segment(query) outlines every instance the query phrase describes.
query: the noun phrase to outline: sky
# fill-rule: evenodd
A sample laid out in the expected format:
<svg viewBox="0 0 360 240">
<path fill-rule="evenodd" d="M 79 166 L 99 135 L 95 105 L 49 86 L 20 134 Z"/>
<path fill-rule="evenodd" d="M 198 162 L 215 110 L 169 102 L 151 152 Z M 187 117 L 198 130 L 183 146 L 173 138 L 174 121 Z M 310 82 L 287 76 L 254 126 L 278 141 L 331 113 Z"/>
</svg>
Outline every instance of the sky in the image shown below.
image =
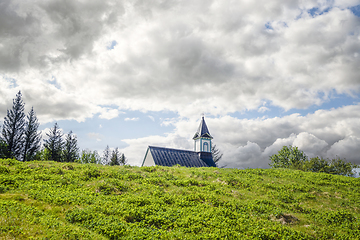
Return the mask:
<svg viewBox="0 0 360 240">
<path fill-rule="evenodd" d="M 107 144 L 111 148 L 119 147 L 131 165 L 141 165 L 148 145 L 192 150 L 194 136 L 203 113 L 214 143 L 224 155 L 219 165 L 235 168 L 269 168 L 269 156 L 276 153 L 285 145 L 297 146 L 310 157 L 342 158 L 360 165 L 360 0 L 199 0 L 195 1 L 175 0 L 107 0 L 32 0 L 0 0 L 0 126 L 18 91 L 22 91 L 26 112 L 33 106 L 41 124 L 39 129 L 44 136 L 56 121 L 65 134 L 72 130 L 77 136 L 80 149 L 97 150 L 101 155 Z"/>
</svg>

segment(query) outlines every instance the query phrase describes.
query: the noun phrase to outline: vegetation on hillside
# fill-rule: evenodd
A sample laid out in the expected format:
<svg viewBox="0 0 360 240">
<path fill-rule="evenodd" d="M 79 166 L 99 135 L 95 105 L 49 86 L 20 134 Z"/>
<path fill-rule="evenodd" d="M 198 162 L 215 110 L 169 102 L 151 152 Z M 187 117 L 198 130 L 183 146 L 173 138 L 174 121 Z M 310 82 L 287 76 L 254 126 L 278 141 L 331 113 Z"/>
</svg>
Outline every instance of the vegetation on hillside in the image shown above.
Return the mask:
<svg viewBox="0 0 360 240">
<path fill-rule="evenodd" d="M 283 168 L 238 170 L 238 169 L 213 168 L 153 167 L 107 166 L 92 164 L 64 163 L 44 161 L 20 162 L 13 159 L 1 159 L 0 164 L 0 239 L 27 239 L 31 238 L 44 239 L 360 239 L 360 179 L 323 173 L 315 173 Z"/>
<path fill-rule="evenodd" d="M 340 158 L 331 159 L 324 159 L 320 157 L 308 158 L 304 152 L 300 150 L 295 146 L 285 146 L 276 154 L 270 156 L 270 166 L 274 168 L 287 168 L 300 170 L 305 171 L 318 172 L 322 172 L 332 174 L 347 176 L 353 176 L 354 174 L 353 169 L 359 167 L 358 165 L 346 161 Z"/>
</svg>

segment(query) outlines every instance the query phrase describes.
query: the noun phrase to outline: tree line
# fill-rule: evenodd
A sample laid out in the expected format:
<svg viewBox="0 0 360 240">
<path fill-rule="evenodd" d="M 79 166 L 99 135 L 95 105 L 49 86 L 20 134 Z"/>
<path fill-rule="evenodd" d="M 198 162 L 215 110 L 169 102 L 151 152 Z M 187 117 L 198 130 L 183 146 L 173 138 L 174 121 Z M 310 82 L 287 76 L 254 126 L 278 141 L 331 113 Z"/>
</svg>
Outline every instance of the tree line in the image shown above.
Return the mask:
<svg viewBox="0 0 360 240">
<path fill-rule="evenodd" d="M 41 132 L 38 131 L 39 123 L 33 107 L 26 116 L 24 111 L 25 105 L 22 99 L 21 91 L 19 91 L 14 99 L 12 108 L 7 110 L 7 114 L 5 117 L 0 136 L 0 158 L 15 158 L 20 161 L 24 161 L 42 160 L 46 161 L 50 160 L 60 162 L 68 162 L 91 163 L 110 165 L 125 165 L 127 162 L 125 155 L 116 147 L 112 152 L 107 145 L 102 158 L 97 152 L 86 149 L 80 152 L 77 141 L 77 136 L 71 131 L 64 136 L 64 135 L 56 122 L 46 135 L 49 139 L 44 139 L 42 144 Z"/>
<path fill-rule="evenodd" d="M 321 172 L 338 175 L 349 176 L 353 176 L 354 174 L 353 169 L 359 167 L 359 166 L 350 162 L 346 162 L 345 160 L 340 158 L 330 159 L 325 159 L 319 156 L 315 157 L 309 159 L 304 152 L 298 149 L 298 147 L 292 146 L 285 146 L 276 154 L 269 157 L 271 162 L 269 165 L 274 168 L 288 168 L 300 170 L 305 171 L 317 172 Z"/>
</svg>

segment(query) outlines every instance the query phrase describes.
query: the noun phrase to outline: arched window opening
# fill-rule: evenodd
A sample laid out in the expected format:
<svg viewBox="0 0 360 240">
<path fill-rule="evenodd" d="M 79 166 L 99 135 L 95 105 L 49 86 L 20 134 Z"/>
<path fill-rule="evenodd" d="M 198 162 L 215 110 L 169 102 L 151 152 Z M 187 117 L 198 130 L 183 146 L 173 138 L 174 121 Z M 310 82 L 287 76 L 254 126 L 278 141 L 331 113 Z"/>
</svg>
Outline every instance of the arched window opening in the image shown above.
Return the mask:
<svg viewBox="0 0 360 240">
<path fill-rule="evenodd" d="M 206 141 L 203 145 L 203 151 L 208 152 L 209 151 L 209 147 L 207 142 Z"/>
</svg>

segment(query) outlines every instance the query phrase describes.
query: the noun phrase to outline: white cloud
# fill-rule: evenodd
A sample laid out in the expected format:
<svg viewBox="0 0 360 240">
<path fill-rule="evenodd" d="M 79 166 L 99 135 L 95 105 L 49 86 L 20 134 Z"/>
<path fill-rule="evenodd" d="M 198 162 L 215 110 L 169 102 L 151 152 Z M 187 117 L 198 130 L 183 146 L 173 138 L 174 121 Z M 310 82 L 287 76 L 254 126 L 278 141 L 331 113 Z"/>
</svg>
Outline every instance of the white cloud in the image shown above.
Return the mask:
<svg viewBox="0 0 360 240">
<path fill-rule="evenodd" d="M 309 157 L 313 157 L 322 155 L 324 154 L 324 150 L 328 145 L 328 143 L 324 140 L 322 140 L 313 135 L 306 132 L 300 132 L 296 137 L 292 144 L 305 152 L 309 153 Z"/>
<path fill-rule="evenodd" d="M 265 113 L 263 112 L 270 111 L 270 109 L 264 106 L 263 106 L 259 108 L 258 112 Z"/>
<path fill-rule="evenodd" d="M 46 2 L 34 1 L 30 4 L 24 1 L 6 0 L 0 14 L 5 20 L 0 23 L 0 37 L 3 47 L 0 51 L 0 65 L 4 76 L 16 79 L 20 89 L 32 96 L 30 104 L 40 109 L 39 116 L 44 122 L 56 119 L 75 119 L 81 122 L 99 112 L 105 120 L 117 116 L 115 109 L 107 111 L 98 106 L 114 104 L 121 109 L 149 111 L 169 110 L 178 112 L 181 116 L 190 117 L 202 112 L 225 115 L 229 112 L 257 109 L 261 112 L 268 109 L 260 107 L 264 100 L 285 109 L 302 108 L 320 104 L 328 98 L 332 92 L 354 94 L 360 91 L 358 64 L 360 60 L 353 55 L 360 46 L 360 20 L 347 7 L 354 6 L 356 1 L 336 2 L 326 1 L 262 1 L 258 2 L 240 1 L 236 3 L 225 0 L 212 1 L 152 3 L 124 1 L 94 1 L 90 4 L 79 1 L 64 2 L 53 0 Z M 307 11 L 316 7 L 330 10 L 320 15 L 310 16 Z M 46 79 L 56 78 L 59 89 L 55 89 Z M 109 43 L 117 42 L 115 48 L 108 50 Z M 14 94 L 9 92 L 5 99 L 11 99 Z M 272 29 L 266 28 L 264 24 L 269 24 Z"/>
<path fill-rule="evenodd" d="M 235 161 L 232 165 L 240 167 L 263 165 L 266 154 L 273 153 L 281 144 L 294 143 L 300 145 L 310 154 L 335 154 L 336 150 L 347 156 L 347 152 L 357 154 L 353 147 L 360 135 L 359 116 L 359 104 L 336 109 L 319 111 L 305 116 L 297 114 L 282 117 L 262 119 L 239 119 L 228 116 L 229 113 L 253 110 L 263 113 L 275 106 L 286 110 L 295 109 L 306 109 L 333 99 L 339 94 L 356 97 L 360 92 L 360 57 L 360 18 L 354 15 L 348 8 L 359 4 L 357 0 L 328 1 L 316 0 L 232 1 L 228 0 L 200 1 L 90 1 L 35 1 L 4 0 L 0 9 L 0 117 L 5 116 L 17 91 L 21 90 L 28 108 L 33 105 L 41 123 L 63 120 L 74 120 L 81 122 L 98 114 L 102 119 L 114 119 L 124 110 L 157 111 L 169 111 L 178 113 L 179 118 L 161 120 L 163 125 L 176 127 L 173 133 L 161 139 L 171 142 L 175 146 L 185 146 L 184 141 L 191 145 L 191 136 L 196 129 L 198 114 L 204 112 L 219 118 L 208 120 L 217 145 L 225 150 L 224 161 Z M 126 140 L 135 146 L 127 147 L 130 155 L 137 156 L 133 151 L 141 145 L 134 140 Z M 309 10 L 316 8 L 323 14 L 310 15 Z M 156 141 L 157 137 L 153 136 L 143 141 Z M 89 138 L 102 139 L 91 132 Z M 125 121 L 135 121 L 139 118 L 125 118 Z"/>
<path fill-rule="evenodd" d="M 109 120 L 117 117 L 121 113 L 118 109 L 104 108 L 100 111 L 102 112 L 100 116 L 99 114 L 99 118 L 105 119 Z"/>
<path fill-rule="evenodd" d="M 319 110 L 314 113 L 303 116 L 296 114 L 285 116 L 281 118 L 277 117 L 265 119 L 239 119 L 228 116 L 216 118 L 206 118 L 206 122 L 210 132 L 214 138 L 213 141 L 224 154 L 223 159 L 220 165 L 227 165 L 227 167 L 236 167 L 240 168 L 255 167 L 268 167 L 269 160 L 269 156 L 277 153 L 282 147 L 291 145 L 296 146 L 301 150 L 305 152 L 308 157 L 320 156 L 326 158 L 333 158 L 337 155 L 350 161 L 360 164 L 359 152 L 358 147 L 360 139 L 360 104 L 347 106 L 341 108 L 328 110 Z M 148 145 L 156 145 L 164 147 L 183 148 L 192 150 L 193 146 L 192 138 L 197 129 L 199 123 L 199 119 L 184 119 L 182 118 L 172 122 L 175 127 L 174 132 L 164 137 L 160 136 L 154 136 L 137 139 L 131 139 L 123 140 L 130 146 L 122 150 L 131 157 L 133 164 L 139 164 Z"/>
<path fill-rule="evenodd" d="M 360 136 L 348 136 L 343 139 L 333 144 L 327 153 L 327 157 L 332 158 L 341 157 L 339 158 L 344 158 L 348 161 L 354 162 L 355 163 L 360 164 L 360 147 L 359 149 L 360 143 Z"/>
<path fill-rule="evenodd" d="M 93 139 L 99 142 L 100 141 L 102 141 L 103 137 L 102 135 L 98 133 L 91 132 L 87 134 L 88 138 Z"/>
<path fill-rule="evenodd" d="M 133 117 L 135 118 L 125 118 L 124 121 L 137 121 L 140 119 L 137 117 Z"/>
</svg>

